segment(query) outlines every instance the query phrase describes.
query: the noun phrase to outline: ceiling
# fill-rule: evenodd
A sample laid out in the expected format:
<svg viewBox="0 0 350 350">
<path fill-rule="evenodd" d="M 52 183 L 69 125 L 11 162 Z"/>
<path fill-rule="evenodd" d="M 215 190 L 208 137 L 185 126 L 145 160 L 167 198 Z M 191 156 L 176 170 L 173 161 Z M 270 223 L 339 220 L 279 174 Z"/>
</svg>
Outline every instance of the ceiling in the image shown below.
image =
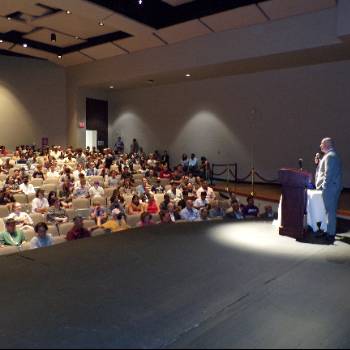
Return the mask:
<svg viewBox="0 0 350 350">
<path fill-rule="evenodd" d="M 63 66 L 72 66 L 152 48 L 173 44 L 208 34 L 260 24 L 292 16 L 318 11 L 336 6 L 336 0 L 262 0 L 258 1 L 246 0 L 141 0 L 118 0 L 0 0 L 0 54 L 27 56 L 48 60 Z M 56 41 L 51 40 L 54 33 Z"/>
</svg>

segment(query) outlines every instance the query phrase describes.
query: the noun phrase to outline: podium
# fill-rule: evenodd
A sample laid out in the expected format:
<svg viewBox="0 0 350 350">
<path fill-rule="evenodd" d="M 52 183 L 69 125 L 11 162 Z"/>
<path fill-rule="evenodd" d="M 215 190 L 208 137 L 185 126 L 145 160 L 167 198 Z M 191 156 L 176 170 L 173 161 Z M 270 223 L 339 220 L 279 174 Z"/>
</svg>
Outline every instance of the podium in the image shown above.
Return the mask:
<svg viewBox="0 0 350 350">
<path fill-rule="evenodd" d="M 279 231 L 280 235 L 294 238 L 298 240 L 302 240 L 305 234 L 304 223 L 304 217 L 306 210 L 307 199 L 306 194 L 306 190 L 309 180 L 310 174 L 301 170 L 291 169 L 281 169 L 279 172 L 279 178 L 282 185 L 282 215 L 281 226 Z"/>
</svg>

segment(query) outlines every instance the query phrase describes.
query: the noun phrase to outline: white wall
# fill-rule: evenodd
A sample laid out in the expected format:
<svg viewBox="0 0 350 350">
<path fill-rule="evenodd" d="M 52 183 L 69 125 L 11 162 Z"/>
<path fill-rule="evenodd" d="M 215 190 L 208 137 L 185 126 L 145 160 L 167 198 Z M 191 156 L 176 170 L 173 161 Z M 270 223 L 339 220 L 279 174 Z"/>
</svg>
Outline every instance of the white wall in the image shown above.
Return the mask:
<svg viewBox="0 0 350 350">
<path fill-rule="evenodd" d="M 122 91 L 111 94 L 110 101 L 110 139 L 111 145 L 118 135 L 124 136 L 127 146 L 135 136 L 147 151 L 168 149 L 173 159 L 177 161 L 183 152 L 194 152 L 199 155 L 205 155 L 213 162 L 239 162 L 239 176 L 244 176 L 250 171 L 253 144 L 255 152 L 255 167 L 263 176 L 273 179 L 277 177 L 277 170 L 284 166 L 296 167 L 299 157 L 306 159 L 309 170 L 313 169 L 312 161 L 314 153 L 318 150 L 320 139 L 325 136 L 334 137 L 344 162 L 346 185 L 350 187 L 350 150 L 349 146 L 350 128 L 350 61 L 327 64 L 214 79 L 164 86 Z"/>
<path fill-rule="evenodd" d="M 0 56 L 0 143 L 12 148 L 20 144 L 31 144 L 35 143 L 41 146 L 41 137 L 49 137 L 49 144 L 67 144 L 67 138 L 66 82 L 65 75 L 65 70 L 47 62 L 31 59 L 16 58 L 12 57 Z"/>
</svg>

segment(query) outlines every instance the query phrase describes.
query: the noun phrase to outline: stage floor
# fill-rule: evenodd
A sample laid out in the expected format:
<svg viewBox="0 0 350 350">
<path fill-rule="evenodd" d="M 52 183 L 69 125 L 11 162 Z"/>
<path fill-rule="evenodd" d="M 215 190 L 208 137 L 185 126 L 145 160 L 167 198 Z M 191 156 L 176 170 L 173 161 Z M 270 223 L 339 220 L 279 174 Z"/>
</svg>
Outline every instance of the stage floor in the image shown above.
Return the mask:
<svg viewBox="0 0 350 350">
<path fill-rule="evenodd" d="M 274 201 L 276 202 L 280 200 L 281 194 L 281 185 L 257 184 L 254 186 L 256 196 L 261 199 Z M 340 199 L 339 210 L 345 215 L 350 217 L 350 190 L 344 190 Z M 245 184 L 230 184 L 229 189 L 241 195 L 248 196 L 252 191 L 252 185 L 244 183 Z M 221 182 L 217 182 L 216 186 L 218 189 L 225 190 L 227 187 L 225 183 Z"/>
<path fill-rule="evenodd" d="M 271 223 L 216 223 L 181 224 L 132 230 L 124 234 L 103 236 L 41 250 L 0 258 L 1 289 L 0 340 L 1 348 L 216 348 L 346 348 L 350 347 L 349 304 L 350 276 L 350 232 L 333 246 L 305 244 L 278 235 Z"/>
</svg>

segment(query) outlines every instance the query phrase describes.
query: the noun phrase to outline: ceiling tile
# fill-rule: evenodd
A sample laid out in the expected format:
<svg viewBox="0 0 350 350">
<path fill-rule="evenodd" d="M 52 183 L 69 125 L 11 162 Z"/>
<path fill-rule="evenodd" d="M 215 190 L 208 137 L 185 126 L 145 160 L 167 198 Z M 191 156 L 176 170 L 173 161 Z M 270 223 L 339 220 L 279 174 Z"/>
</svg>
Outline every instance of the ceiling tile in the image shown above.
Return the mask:
<svg viewBox="0 0 350 350">
<path fill-rule="evenodd" d="M 15 20 L 13 19 L 9 21 L 8 19 L 4 17 L 0 17 L 0 33 L 6 33 L 10 31 L 18 31 L 23 33 L 27 33 L 33 30 L 33 27 L 21 21 Z"/>
<path fill-rule="evenodd" d="M 6 50 L 10 49 L 13 45 L 14 47 L 14 44 L 9 42 L 3 41 L 5 42 L 0 42 L 0 50 Z"/>
<path fill-rule="evenodd" d="M 32 33 L 25 35 L 24 38 L 35 41 L 62 48 L 74 45 L 80 44 L 85 42 L 86 41 L 80 39 L 76 39 L 75 37 L 62 34 L 51 30 L 45 29 L 40 29 Z M 52 32 L 56 34 L 57 39 L 56 43 L 52 43 L 51 40 L 51 36 Z"/>
<path fill-rule="evenodd" d="M 212 32 L 198 20 L 194 20 L 183 23 L 169 27 L 164 28 L 157 31 L 157 34 L 169 44 L 175 43 L 203 35 L 209 34 Z"/>
<path fill-rule="evenodd" d="M 16 12 L 21 11 L 25 8 L 31 8 L 35 7 L 35 3 L 38 1 L 32 0 L 0 0 L 1 2 L 0 11 L 0 15 L 2 16 L 6 16 Z"/>
<path fill-rule="evenodd" d="M 108 58 L 120 55 L 126 54 L 127 53 L 115 45 L 111 43 L 107 43 L 105 44 L 94 46 L 80 51 L 83 53 L 90 57 L 91 57 L 97 60 L 102 59 Z"/>
<path fill-rule="evenodd" d="M 73 13 L 73 14 L 68 15 L 64 12 L 60 12 L 55 14 L 40 18 L 31 22 L 32 25 L 39 27 L 43 27 L 58 31 L 73 36 L 77 36 L 83 39 L 85 39 L 110 33 L 117 31 L 115 29 L 107 26 L 100 26 L 98 21 L 90 20 L 92 19 L 83 18 Z"/>
<path fill-rule="evenodd" d="M 130 52 L 134 52 L 139 51 L 146 49 L 158 47 L 165 45 L 161 40 L 154 35 L 152 34 L 147 34 L 145 35 L 141 35 L 124 39 L 116 41 L 117 42 L 114 43 Z"/>
<path fill-rule="evenodd" d="M 89 2 L 85 0 L 38 0 L 42 4 L 55 8 L 65 10 L 70 10 L 74 14 L 76 14 L 82 17 L 98 21 L 100 21 L 114 14 L 114 12 L 106 8 Z"/>
<path fill-rule="evenodd" d="M 143 35 L 146 33 L 150 33 L 154 31 L 155 31 L 155 29 L 132 19 L 121 14 L 119 14 L 115 13 L 115 14 L 105 20 L 104 23 L 108 26 L 112 27 L 130 34 L 133 35 Z"/>
<path fill-rule="evenodd" d="M 48 52 L 32 48 L 29 47 L 25 48 L 23 46 L 19 45 L 15 45 L 11 50 L 12 51 L 21 54 L 35 57 L 45 59 L 55 59 L 57 56 L 55 54 L 49 53 Z"/>
<path fill-rule="evenodd" d="M 79 52 L 75 52 L 63 56 L 62 59 L 58 59 L 57 56 L 48 59 L 52 62 L 65 67 L 77 65 L 92 62 L 94 60 L 84 55 Z"/>
<path fill-rule="evenodd" d="M 217 32 L 222 31 L 244 27 L 257 24 L 261 24 L 268 21 L 266 18 L 256 5 L 251 5 L 223 12 L 213 15 L 206 17 L 200 19 L 212 29 Z"/>
<path fill-rule="evenodd" d="M 290 16 L 299 15 L 307 13 L 314 12 L 326 9 L 332 7 L 336 7 L 336 0 L 271 0 L 269 1 L 260 3 L 259 7 L 260 6 L 271 19 L 278 19 L 285 18 Z"/>
</svg>

